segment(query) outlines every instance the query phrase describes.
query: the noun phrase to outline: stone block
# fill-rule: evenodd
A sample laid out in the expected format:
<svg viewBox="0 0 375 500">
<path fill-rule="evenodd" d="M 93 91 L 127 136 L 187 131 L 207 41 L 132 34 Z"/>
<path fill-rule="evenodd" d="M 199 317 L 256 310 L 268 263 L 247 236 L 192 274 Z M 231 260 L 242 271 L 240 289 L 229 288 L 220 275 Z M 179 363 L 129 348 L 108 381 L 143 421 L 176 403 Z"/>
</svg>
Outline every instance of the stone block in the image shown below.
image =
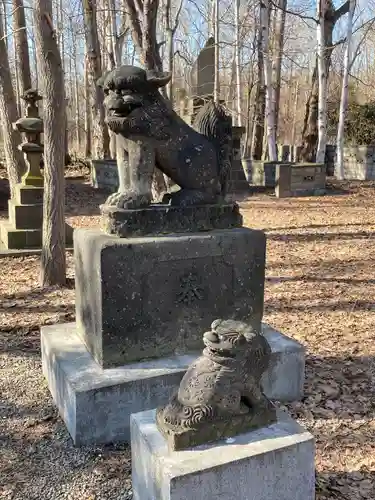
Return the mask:
<svg viewBox="0 0 375 500">
<path fill-rule="evenodd" d="M 2 221 L 0 225 L 0 236 L 5 248 L 10 249 L 17 249 L 36 248 L 41 247 L 42 243 L 42 229 L 15 229 L 13 225 L 8 221 Z"/>
<path fill-rule="evenodd" d="M 285 164 L 285 162 L 277 161 L 260 161 L 252 160 L 252 181 L 253 185 L 259 186 L 270 187 L 275 187 L 276 183 L 276 167 L 281 164 Z"/>
<path fill-rule="evenodd" d="M 225 440 L 183 451 L 173 452 L 169 451 L 166 442 L 155 425 L 155 410 L 132 415 L 131 420 L 132 480 L 134 500 L 290 500 L 313 500 L 315 496 L 315 468 L 314 459 L 315 449 L 313 436 L 283 412 L 278 411 L 278 421 L 272 425 Z"/>
<path fill-rule="evenodd" d="M 42 247 L 42 228 L 34 229 L 16 229 L 10 221 L 6 220 L 0 223 L 0 238 L 6 249 L 34 249 Z M 68 246 L 72 244 L 73 238 L 73 229 L 70 225 L 66 224 L 66 243 Z"/>
<path fill-rule="evenodd" d="M 101 189 L 105 190 L 112 193 L 117 191 L 119 186 L 119 182 L 117 162 L 116 160 L 107 159 L 105 160 L 100 159 L 91 160 L 91 184 L 94 188 Z"/>
<path fill-rule="evenodd" d="M 9 219 L 11 223 L 15 229 L 39 229 L 42 227 L 43 219 L 43 204 L 38 204 L 22 205 L 18 204 L 13 200 L 9 200 L 8 207 L 9 205 Z"/>
<path fill-rule="evenodd" d="M 41 347 L 43 372 L 46 378 L 55 403 L 76 445 L 129 441 L 130 437 L 130 415 L 166 404 L 178 386 L 189 365 L 199 356 L 200 352 L 178 356 L 171 356 L 156 360 L 134 363 L 115 368 L 103 369 L 96 363 L 77 333 L 75 323 L 68 323 L 41 327 Z M 267 325 L 263 325 L 263 332 L 271 347 L 272 352 L 269 370 L 263 375 L 262 384 L 266 395 L 271 399 L 286 402 L 297 400 L 303 396 L 305 353 L 303 346 Z"/>
<path fill-rule="evenodd" d="M 278 198 L 292 196 L 308 196 L 321 195 L 325 194 L 326 168 L 325 164 L 307 163 L 301 163 L 297 164 L 291 164 L 277 165 L 276 170 L 276 182 L 275 193 Z"/>
<path fill-rule="evenodd" d="M 98 363 L 105 368 L 145 359 L 186 353 L 201 348 L 202 334 L 216 318 L 252 321 L 259 329 L 263 311 L 263 306 L 266 240 L 263 232 L 244 228 L 167 236 L 163 237 L 119 238 L 94 230 L 75 230 L 74 244 L 76 287 L 76 313 L 78 330 L 89 350 Z"/>
<path fill-rule="evenodd" d="M 113 207 L 104 204 L 101 207 L 102 218 L 101 219 L 101 227 L 106 234 L 113 234 L 120 237 L 133 237 L 168 234 L 175 233 L 191 233 L 205 231 L 210 231 L 216 229 L 227 229 L 231 228 L 242 227 L 242 216 L 239 211 L 239 206 L 235 203 L 228 204 L 204 205 L 185 207 L 173 206 L 161 204 L 153 204 L 146 208 L 126 210 Z"/>
<path fill-rule="evenodd" d="M 26 186 L 21 184 L 17 184 L 15 188 L 15 199 L 17 204 L 22 205 L 32 205 L 43 204 L 44 187 Z"/>
</svg>

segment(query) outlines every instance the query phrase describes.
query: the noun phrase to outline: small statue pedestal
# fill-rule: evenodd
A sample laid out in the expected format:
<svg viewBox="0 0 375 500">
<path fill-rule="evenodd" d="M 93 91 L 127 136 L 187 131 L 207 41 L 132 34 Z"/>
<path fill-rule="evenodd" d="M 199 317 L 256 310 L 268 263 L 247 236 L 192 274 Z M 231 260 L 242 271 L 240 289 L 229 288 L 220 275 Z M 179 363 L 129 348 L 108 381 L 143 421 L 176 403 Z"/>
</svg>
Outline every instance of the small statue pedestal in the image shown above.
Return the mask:
<svg viewBox="0 0 375 500">
<path fill-rule="evenodd" d="M 277 411 L 277 421 L 271 425 L 227 439 L 181 451 L 170 451 L 166 441 L 157 428 L 155 410 L 131 415 L 132 480 L 134 500 L 257 500 L 261 499 L 274 500 L 313 500 L 315 495 L 314 437 L 283 412 Z"/>
</svg>

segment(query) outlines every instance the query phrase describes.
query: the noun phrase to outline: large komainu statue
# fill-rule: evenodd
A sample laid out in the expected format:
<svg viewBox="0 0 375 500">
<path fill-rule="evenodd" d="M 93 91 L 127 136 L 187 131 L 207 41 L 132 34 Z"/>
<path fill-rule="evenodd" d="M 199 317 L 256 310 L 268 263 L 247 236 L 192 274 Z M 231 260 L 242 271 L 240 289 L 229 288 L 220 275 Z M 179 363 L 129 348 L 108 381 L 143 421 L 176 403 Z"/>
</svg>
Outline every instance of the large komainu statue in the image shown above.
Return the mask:
<svg viewBox="0 0 375 500">
<path fill-rule="evenodd" d="M 270 347 L 264 336 L 255 331 L 249 324 L 232 320 L 215 320 L 211 326 L 211 331 L 205 333 L 203 339 L 205 346 L 203 353 L 188 369 L 182 380 L 178 391 L 167 406 L 157 410 L 157 424 L 159 429 L 169 442 L 170 446 L 176 450 L 240 434 L 254 428 L 270 424 L 276 420 L 276 414 L 272 405 L 262 392 L 261 379 L 264 372 L 268 367 L 271 351 Z"/>
<path fill-rule="evenodd" d="M 119 163 L 120 191 L 109 197 L 107 204 L 121 208 L 140 208 L 148 205 L 151 201 L 151 184 L 154 164 L 150 167 L 152 159 L 159 169 L 181 187 L 181 190 L 171 194 L 169 202 L 173 205 L 183 206 L 216 203 L 225 197 L 226 184 L 231 162 L 231 147 L 232 125 L 231 120 L 222 107 L 211 102 L 207 104 L 196 117 L 196 131 L 179 117 L 160 93 L 159 89 L 168 83 L 172 76 L 164 74 L 155 74 L 133 66 L 123 66 L 110 72 L 101 82 L 106 96 L 107 122 L 110 129 L 121 137 L 152 150 L 154 157 L 147 162 L 129 160 L 130 177 L 124 164 Z M 130 186 L 124 180 L 127 175 L 131 179 Z"/>
</svg>

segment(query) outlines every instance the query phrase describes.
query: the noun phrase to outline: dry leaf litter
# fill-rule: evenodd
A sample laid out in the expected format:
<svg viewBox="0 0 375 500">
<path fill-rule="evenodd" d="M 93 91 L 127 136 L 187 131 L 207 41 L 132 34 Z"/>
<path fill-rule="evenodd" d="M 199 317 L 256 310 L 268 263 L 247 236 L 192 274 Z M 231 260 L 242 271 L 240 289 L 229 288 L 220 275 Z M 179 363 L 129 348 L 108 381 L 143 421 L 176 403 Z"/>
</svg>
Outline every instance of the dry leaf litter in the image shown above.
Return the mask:
<svg viewBox="0 0 375 500">
<path fill-rule="evenodd" d="M 266 193 L 256 193 L 240 201 L 246 226 L 265 230 L 268 238 L 264 320 L 304 344 L 307 349 L 305 396 L 303 401 L 287 405 L 288 411 L 316 437 L 316 500 L 337 499 L 344 500 L 375 499 L 375 420 L 374 415 L 375 357 L 375 237 L 375 183 L 335 183 L 327 196 L 279 200 Z M 129 449 L 126 445 L 75 448 L 53 404 L 41 371 L 39 329 L 41 325 L 74 321 L 74 276 L 72 255 L 68 253 L 68 279 L 66 287 L 41 290 L 38 285 L 39 257 L 0 258 L 0 369 L 0 498 L 10 500 L 125 500 L 131 498 L 131 465 Z M 97 226 L 99 219 L 98 205 L 105 200 L 105 193 L 95 192 L 80 174 L 72 171 L 67 184 L 67 221 L 75 227 Z"/>
</svg>

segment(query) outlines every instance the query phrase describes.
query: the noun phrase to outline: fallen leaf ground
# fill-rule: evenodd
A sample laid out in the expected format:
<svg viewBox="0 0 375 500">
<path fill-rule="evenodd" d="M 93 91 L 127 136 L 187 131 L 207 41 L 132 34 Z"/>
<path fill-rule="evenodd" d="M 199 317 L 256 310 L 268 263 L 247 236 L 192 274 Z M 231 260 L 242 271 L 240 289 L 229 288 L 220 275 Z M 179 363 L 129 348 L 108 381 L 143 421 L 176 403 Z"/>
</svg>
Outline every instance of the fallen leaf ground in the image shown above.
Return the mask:
<svg viewBox="0 0 375 500">
<path fill-rule="evenodd" d="M 297 420 L 312 432 L 316 439 L 317 500 L 334 499 L 346 500 L 375 499 L 375 299 L 375 205 L 375 183 L 343 183 L 334 185 L 326 197 L 277 200 L 266 193 L 256 193 L 240 202 L 246 226 L 265 230 L 268 235 L 265 306 L 264 320 L 304 344 L 307 349 L 305 396 L 303 401 L 288 405 L 288 409 Z M 25 499 L 118 500 L 131 498 L 129 449 L 125 446 L 90 447 L 75 449 L 61 420 L 57 415 L 41 372 L 39 340 L 40 325 L 74 320 L 74 277 L 72 255 L 68 254 L 68 283 L 67 287 L 42 290 L 38 287 L 39 262 L 37 257 L 0 259 L 0 395 L 0 499 Z M 98 225 L 98 205 L 104 201 L 106 194 L 95 192 L 76 175 L 67 185 L 67 219 L 74 227 Z"/>
</svg>

